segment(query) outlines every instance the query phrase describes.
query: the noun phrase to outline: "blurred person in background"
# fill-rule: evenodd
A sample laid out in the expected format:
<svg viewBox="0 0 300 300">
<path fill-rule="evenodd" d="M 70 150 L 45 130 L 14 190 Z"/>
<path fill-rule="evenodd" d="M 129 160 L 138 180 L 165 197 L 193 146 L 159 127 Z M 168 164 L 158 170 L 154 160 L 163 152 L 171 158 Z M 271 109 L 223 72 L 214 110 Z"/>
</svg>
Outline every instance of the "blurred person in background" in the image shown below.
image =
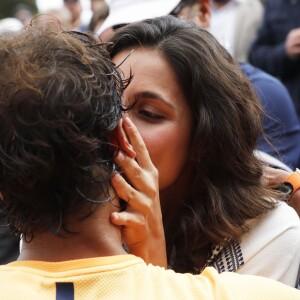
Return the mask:
<svg viewBox="0 0 300 300">
<path fill-rule="evenodd" d="M 262 22 L 263 14 L 263 6 L 259 0 L 211 0 L 211 18 L 210 31 L 226 49 L 230 52 L 232 56 L 240 62 L 247 62 L 250 48 L 253 41 L 256 36 L 257 31 Z"/>
<path fill-rule="evenodd" d="M 18 4 L 15 9 L 14 17 L 16 18 L 25 26 L 29 25 L 30 21 L 31 20 L 33 16 L 33 12 L 31 10 L 28 5 L 24 4 Z"/>
<path fill-rule="evenodd" d="M 79 31 L 84 32 L 87 30 L 87 25 L 82 23 L 81 15 L 83 10 L 82 5 L 80 0 L 64 0 L 64 6 L 70 11 L 71 15 L 71 29 Z"/>
<path fill-rule="evenodd" d="M 95 0 L 97 1 L 92 1 L 91 4 L 96 3 L 92 8 L 93 13 L 92 17 L 88 26 L 88 31 L 95 32 L 97 32 L 107 17 L 109 13 L 109 9 L 108 6 L 105 1 Z"/>
<path fill-rule="evenodd" d="M 254 65 L 279 78 L 286 86 L 295 104 L 298 116 L 300 119 L 300 1 L 296 0 L 267 0 L 265 6 L 265 12 L 263 22 L 256 39 L 253 44 L 250 54 L 250 62 Z"/>
<path fill-rule="evenodd" d="M 92 13 L 95 13 L 96 11 L 103 10 L 103 6 L 104 4 L 107 8 L 107 4 L 105 0 L 90 0 L 91 4 L 91 9 Z"/>
<path fill-rule="evenodd" d="M 248 77 L 252 84 L 259 98 L 265 113 L 263 117 L 264 133 L 259 139 L 258 149 L 268 154 L 282 162 L 294 171 L 299 166 L 300 152 L 300 128 L 294 104 L 285 86 L 276 78 L 260 69 L 255 67 L 248 63 L 240 63 L 241 68 Z M 266 160 L 272 165 L 276 167 L 283 168 L 277 164 L 273 165 L 271 160 Z"/>
<path fill-rule="evenodd" d="M 0 19 L 0 33 L 3 34 L 8 34 L 22 29 L 23 28 L 23 24 L 16 18 L 3 18 L 5 19 Z"/>
<path fill-rule="evenodd" d="M 45 11 L 44 14 L 47 14 L 53 16 L 58 19 L 64 30 L 72 30 L 73 25 L 72 24 L 72 17 L 71 12 L 65 7 L 61 7 L 63 8 L 55 9 L 50 9 Z"/>
</svg>

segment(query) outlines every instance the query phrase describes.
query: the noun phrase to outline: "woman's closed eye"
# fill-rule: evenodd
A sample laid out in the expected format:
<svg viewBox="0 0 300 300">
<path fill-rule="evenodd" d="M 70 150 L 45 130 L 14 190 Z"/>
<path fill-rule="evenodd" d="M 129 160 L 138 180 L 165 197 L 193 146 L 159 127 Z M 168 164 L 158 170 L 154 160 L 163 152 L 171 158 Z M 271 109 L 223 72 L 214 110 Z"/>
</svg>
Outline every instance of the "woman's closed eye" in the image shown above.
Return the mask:
<svg viewBox="0 0 300 300">
<path fill-rule="evenodd" d="M 164 116 L 150 111 L 148 110 L 142 109 L 144 110 L 139 110 L 139 114 L 143 116 L 145 118 L 155 121 L 164 120 L 165 118 Z"/>
<path fill-rule="evenodd" d="M 132 108 L 128 111 L 134 116 L 142 121 L 153 123 L 158 123 L 174 119 L 175 114 L 175 110 L 174 106 L 170 102 L 163 99 L 162 97 L 150 92 L 142 92 L 144 93 L 139 93 L 134 97 L 128 97 L 123 100 L 125 104 Z"/>
</svg>

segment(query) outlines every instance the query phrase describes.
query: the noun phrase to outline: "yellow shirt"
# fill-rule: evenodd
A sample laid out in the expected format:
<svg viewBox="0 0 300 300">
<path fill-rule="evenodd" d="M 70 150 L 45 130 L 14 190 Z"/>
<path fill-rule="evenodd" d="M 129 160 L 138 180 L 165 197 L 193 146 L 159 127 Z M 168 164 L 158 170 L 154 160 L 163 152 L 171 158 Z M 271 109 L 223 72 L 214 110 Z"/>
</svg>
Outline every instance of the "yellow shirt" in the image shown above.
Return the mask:
<svg viewBox="0 0 300 300">
<path fill-rule="evenodd" d="M 13 262 L 7 265 L 0 266 L 0 300 L 20 299 L 24 300 L 41 299 L 45 300 L 100 299 L 137 299 L 141 300 L 154 299 L 182 299 L 186 300 L 193 299 L 233 299 L 240 300 L 244 299 L 267 300 L 300 299 L 300 291 L 286 286 L 280 283 L 265 278 L 227 273 L 218 274 L 214 268 L 207 268 L 199 275 L 195 276 L 188 274 L 178 274 L 172 271 L 146 264 L 141 259 L 131 255 L 116 256 L 60 262 L 22 261 Z"/>
</svg>

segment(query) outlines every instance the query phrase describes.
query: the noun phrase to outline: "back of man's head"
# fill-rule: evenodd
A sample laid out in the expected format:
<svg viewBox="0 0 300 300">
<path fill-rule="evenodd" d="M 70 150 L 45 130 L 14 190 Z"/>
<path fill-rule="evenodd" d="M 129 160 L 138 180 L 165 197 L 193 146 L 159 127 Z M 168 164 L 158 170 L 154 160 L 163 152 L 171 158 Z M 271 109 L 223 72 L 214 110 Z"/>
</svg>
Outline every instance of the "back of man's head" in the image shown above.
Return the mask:
<svg viewBox="0 0 300 300">
<path fill-rule="evenodd" d="M 82 207 L 90 207 L 87 203 L 104 201 L 108 196 L 109 180 L 113 170 L 113 155 L 110 150 L 109 135 L 116 126 L 121 116 L 122 110 L 120 97 L 123 89 L 123 83 L 118 72 L 109 58 L 104 46 L 92 37 L 80 33 L 59 31 L 39 22 L 18 33 L 0 37 L 0 205 L 14 230 L 30 237 L 35 231 L 67 229 L 64 222 L 67 216 L 74 213 L 82 214 Z"/>
</svg>

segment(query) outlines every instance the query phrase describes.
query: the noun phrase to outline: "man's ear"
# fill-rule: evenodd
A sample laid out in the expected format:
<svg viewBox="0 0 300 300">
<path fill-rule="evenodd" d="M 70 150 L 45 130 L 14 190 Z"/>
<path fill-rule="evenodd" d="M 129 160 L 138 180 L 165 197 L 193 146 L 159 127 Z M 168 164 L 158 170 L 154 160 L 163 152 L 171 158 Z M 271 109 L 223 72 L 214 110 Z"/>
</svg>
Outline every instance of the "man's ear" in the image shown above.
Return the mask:
<svg viewBox="0 0 300 300">
<path fill-rule="evenodd" d="M 121 119 L 114 131 L 112 133 L 109 139 L 110 142 L 114 147 L 115 145 L 114 150 L 120 150 L 127 154 L 128 156 L 132 158 L 136 157 L 136 153 L 133 148 L 131 144 L 130 144 L 124 131 L 122 127 L 122 119 Z"/>
</svg>

